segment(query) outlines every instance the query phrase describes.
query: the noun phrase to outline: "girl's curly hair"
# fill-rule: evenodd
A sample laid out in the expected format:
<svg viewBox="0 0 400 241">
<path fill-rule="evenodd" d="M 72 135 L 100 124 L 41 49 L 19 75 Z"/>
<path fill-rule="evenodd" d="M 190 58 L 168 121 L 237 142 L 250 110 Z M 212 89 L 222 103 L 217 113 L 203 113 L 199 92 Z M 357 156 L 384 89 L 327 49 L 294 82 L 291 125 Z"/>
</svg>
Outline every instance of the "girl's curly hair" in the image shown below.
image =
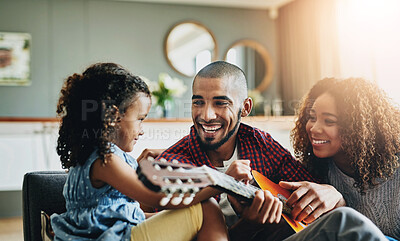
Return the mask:
<svg viewBox="0 0 400 241">
<path fill-rule="evenodd" d="M 334 97 L 338 111 L 338 116 L 339 133 L 342 143 L 342 149 L 350 161 L 354 172 L 354 187 L 359 189 L 360 193 L 363 194 L 365 190 L 378 184 L 379 179 L 385 180 L 391 176 L 399 166 L 399 160 L 397 154 L 400 150 L 400 112 L 398 108 L 384 92 L 374 84 L 363 79 L 357 78 L 352 78 L 341 80 L 326 78 L 318 82 L 303 99 L 298 111 L 298 117 L 295 123 L 295 127 L 291 132 L 291 140 L 293 144 L 295 156 L 315 175 L 319 175 L 323 178 L 327 173 L 327 165 L 313 154 L 313 149 L 306 131 L 306 125 L 309 118 L 309 112 L 316 98 L 325 93 L 329 93 Z"/>
<path fill-rule="evenodd" d="M 110 143 L 115 142 L 116 132 L 118 128 L 117 123 L 131 104 L 136 100 L 137 94 L 141 92 L 150 97 L 150 93 L 148 88 L 144 81 L 138 77 L 133 75 L 119 65 L 112 63 L 98 63 L 89 67 L 81 74 L 74 74 L 67 78 L 61 90 L 61 94 L 57 106 L 57 114 L 61 118 L 61 122 L 57 144 L 57 152 L 60 157 L 63 168 L 69 168 L 78 164 L 84 164 L 89 155 L 97 148 L 100 158 L 104 161 L 106 155 L 110 153 Z"/>
</svg>

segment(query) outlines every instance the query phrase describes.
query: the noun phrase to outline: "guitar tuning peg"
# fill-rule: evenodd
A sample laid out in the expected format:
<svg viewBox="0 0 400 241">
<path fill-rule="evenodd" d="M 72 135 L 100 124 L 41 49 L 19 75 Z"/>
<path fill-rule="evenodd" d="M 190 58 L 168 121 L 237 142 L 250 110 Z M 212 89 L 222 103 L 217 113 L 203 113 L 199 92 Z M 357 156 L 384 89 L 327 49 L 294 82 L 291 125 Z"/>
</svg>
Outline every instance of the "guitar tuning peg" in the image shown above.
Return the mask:
<svg viewBox="0 0 400 241">
<path fill-rule="evenodd" d="M 160 162 L 166 163 L 168 161 L 164 158 L 162 158 L 161 157 Z"/>
<path fill-rule="evenodd" d="M 167 184 L 170 184 L 171 182 L 168 178 L 164 178 L 164 182 Z"/>
<path fill-rule="evenodd" d="M 155 164 L 154 167 L 157 171 L 160 171 L 161 169 L 161 167 L 157 164 Z"/>
<path fill-rule="evenodd" d="M 161 207 L 162 206 L 166 206 L 170 201 L 172 196 L 172 194 L 167 194 L 166 196 L 161 199 L 159 203 Z"/>
<path fill-rule="evenodd" d="M 179 161 L 175 159 L 173 159 L 172 162 L 174 164 L 179 164 Z"/>
<path fill-rule="evenodd" d="M 154 161 L 155 160 L 152 156 L 148 156 L 147 159 L 149 161 Z"/>
<path fill-rule="evenodd" d="M 182 179 L 177 178 L 179 179 L 176 179 L 176 184 L 181 185 L 184 183 L 180 180 Z"/>
<path fill-rule="evenodd" d="M 172 172 L 173 170 L 173 169 L 171 166 L 167 166 L 166 170 L 167 168 L 167 170 Z"/>
<path fill-rule="evenodd" d="M 179 196 L 173 197 L 171 200 L 171 204 L 176 206 L 177 205 L 178 205 L 182 202 L 183 198 L 183 194 L 179 194 Z"/>
<path fill-rule="evenodd" d="M 199 192 L 200 189 L 197 187 L 193 187 L 192 190 L 195 195 L 197 192 Z"/>
<path fill-rule="evenodd" d="M 190 185 L 191 184 L 193 183 L 193 180 L 190 178 L 188 178 L 187 181 Z"/>
<path fill-rule="evenodd" d="M 169 187 L 168 189 L 168 193 L 172 193 L 171 194 L 176 192 L 177 189 L 174 187 Z"/>
<path fill-rule="evenodd" d="M 189 196 L 184 198 L 182 202 L 184 205 L 189 205 L 193 200 L 195 195 L 193 194 L 192 194 Z"/>
</svg>

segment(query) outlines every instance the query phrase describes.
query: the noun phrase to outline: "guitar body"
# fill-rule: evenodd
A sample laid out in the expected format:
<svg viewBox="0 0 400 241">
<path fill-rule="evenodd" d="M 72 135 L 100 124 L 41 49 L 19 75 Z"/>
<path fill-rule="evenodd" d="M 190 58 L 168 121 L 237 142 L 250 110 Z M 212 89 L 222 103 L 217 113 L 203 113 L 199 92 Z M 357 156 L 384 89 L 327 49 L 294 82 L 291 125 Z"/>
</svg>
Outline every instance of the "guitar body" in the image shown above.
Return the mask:
<svg viewBox="0 0 400 241">
<path fill-rule="evenodd" d="M 260 173 L 254 170 L 252 172 L 254 178 L 261 189 L 270 191 L 273 195 L 279 198 L 284 204 L 285 207 L 286 201 L 289 197 L 291 193 L 288 190 L 284 189 L 264 176 Z M 282 215 L 287 222 L 293 229 L 296 233 L 304 229 L 307 225 L 301 222 L 294 221 L 289 215 L 283 212 Z"/>
</svg>

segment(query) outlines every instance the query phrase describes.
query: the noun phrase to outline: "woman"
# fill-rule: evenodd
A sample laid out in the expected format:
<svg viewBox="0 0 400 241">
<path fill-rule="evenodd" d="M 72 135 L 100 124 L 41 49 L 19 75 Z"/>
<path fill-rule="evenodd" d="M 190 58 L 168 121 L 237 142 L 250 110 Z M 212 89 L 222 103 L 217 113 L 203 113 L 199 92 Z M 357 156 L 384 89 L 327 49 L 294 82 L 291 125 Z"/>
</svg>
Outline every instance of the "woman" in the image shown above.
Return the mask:
<svg viewBox="0 0 400 241">
<path fill-rule="evenodd" d="M 387 235 L 400 239 L 400 196 L 398 192 L 400 188 L 400 177 L 398 153 L 400 149 L 400 111 L 376 85 L 362 79 L 349 78 L 344 80 L 330 79 L 324 79 L 318 82 L 305 97 L 299 109 L 295 127 L 292 131 L 291 135 L 294 146 L 295 156 L 301 160 L 311 172 L 336 188 L 344 197 L 348 206 L 357 210 L 369 218 Z"/>
</svg>

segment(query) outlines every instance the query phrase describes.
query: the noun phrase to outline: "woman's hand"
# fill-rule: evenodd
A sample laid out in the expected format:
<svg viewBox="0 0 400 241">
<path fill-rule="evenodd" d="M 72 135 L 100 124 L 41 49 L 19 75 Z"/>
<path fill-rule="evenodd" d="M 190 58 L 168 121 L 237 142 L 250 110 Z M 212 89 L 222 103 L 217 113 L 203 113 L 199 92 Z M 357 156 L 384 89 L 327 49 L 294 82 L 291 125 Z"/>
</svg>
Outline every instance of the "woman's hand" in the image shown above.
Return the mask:
<svg viewBox="0 0 400 241">
<path fill-rule="evenodd" d="M 328 212 L 337 207 L 346 205 L 345 201 L 341 193 L 336 190 L 333 186 L 325 184 L 319 184 L 305 181 L 299 182 L 288 182 L 282 181 L 278 183 L 282 188 L 294 190 L 290 197 L 288 198 L 287 203 L 288 207 L 293 207 L 291 214 L 294 220 L 299 221 L 303 221 L 309 224 L 322 215 Z"/>
</svg>

